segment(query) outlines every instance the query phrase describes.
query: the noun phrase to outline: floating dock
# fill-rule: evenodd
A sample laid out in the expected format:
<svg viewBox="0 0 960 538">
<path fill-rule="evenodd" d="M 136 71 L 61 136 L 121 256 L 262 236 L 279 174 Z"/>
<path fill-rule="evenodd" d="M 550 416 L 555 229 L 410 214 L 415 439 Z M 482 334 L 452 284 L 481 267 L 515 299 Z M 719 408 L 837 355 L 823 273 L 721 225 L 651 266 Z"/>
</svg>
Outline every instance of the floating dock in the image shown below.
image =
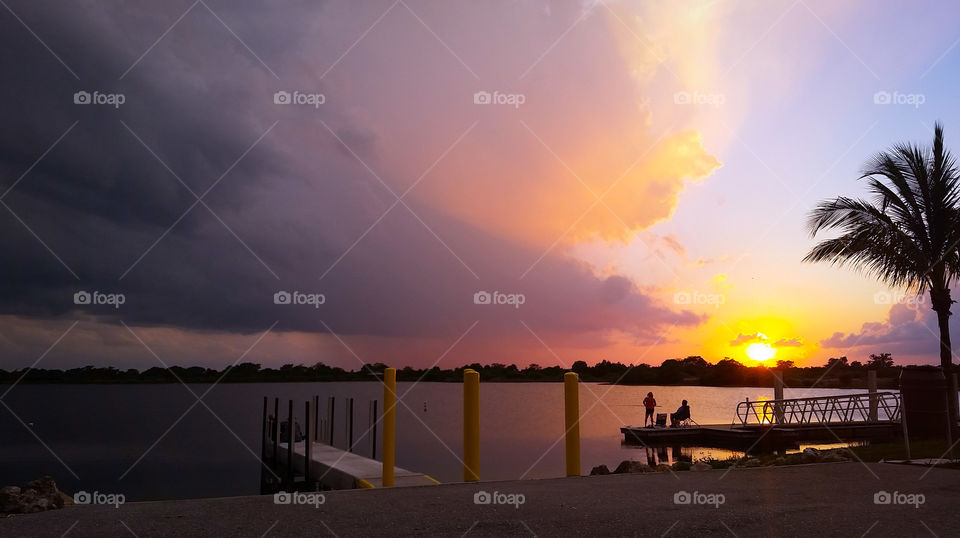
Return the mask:
<svg viewBox="0 0 960 538">
<path fill-rule="evenodd" d="M 377 488 L 382 487 L 382 462 L 351 452 L 342 450 L 326 444 L 314 441 L 310 447 L 309 480 L 319 483 L 322 489 L 332 489 Z M 440 483 L 428 475 L 395 467 L 395 478 L 394 487 L 435 485 Z M 305 459 L 306 441 L 294 442 L 292 466 L 297 475 L 303 477 L 306 473 Z M 277 467 L 278 474 L 287 468 L 288 442 L 278 442 Z"/>
<path fill-rule="evenodd" d="M 839 423 L 833 424 L 821 423 L 766 425 L 702 425 L 675 428 L 626 426 L 621 428 L 625 443 L 652 446 L 698 446 L 757 451 L 777 450 L 783 448 L 796 448 L 801 443 L 830 443 L 860 441 L 881 441 L 894 439 L 901 432 L 899 423 L 883 422 L 879 423 Z"/>
</svg>

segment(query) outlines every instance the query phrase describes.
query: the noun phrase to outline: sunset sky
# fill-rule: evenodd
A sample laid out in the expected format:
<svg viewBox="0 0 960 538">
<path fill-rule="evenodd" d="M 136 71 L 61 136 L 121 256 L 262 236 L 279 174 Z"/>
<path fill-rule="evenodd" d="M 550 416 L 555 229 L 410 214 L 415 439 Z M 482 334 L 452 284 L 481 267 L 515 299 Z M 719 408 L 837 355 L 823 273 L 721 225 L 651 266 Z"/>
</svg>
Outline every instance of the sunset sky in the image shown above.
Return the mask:
<svg viewBox="0 0 960 538">
<path fill-rule="evenodd" d="M 173 364 L 222 367 L 240 360 L 272 365 L 323 362 L 353 369 L 363 361 L 423 367 L 495 362 L 568 366 L 576 360 L 658 364 L 667 358 L 700 355 L 713 363 L 727 356 L 751 364 L 744 351 L 751 342 L 769 343 L 781 358 L 818 366 L 834 355 L 865 361 L 870 353 L 891 352 L 898 363 L 938 363 L 936 321 L 927 299 L 902 294 L 852 270 L 800 263 L 812 244 L 805 217 L 821 198 L 866 195 L 858 171 L 873 154 L 903 140 L 930 143 L 934 121 L 944 121 L 948 147 L 960 149 L 959 13 L 936 2 L 587 2 L 289 2 L 282 11 L 254 2 L 64 2 L 57 6 L 12 0 L 0 11 L 2 132 L 0 136 L 0 240 L 6 258 L 0 269 L 0 368 L 106 365 L 134 369 Z M 122 306 L 75 304 L 74 293 L 124 294 Z M 277 291 L 323 294 L 324 304 L 274 304 Z M 523 294 L 523 304 L 474 304 L 476 292 Z M 123 95 L 123 104 L 75 104 L 80 92 Z M 277 103 L 277 91 L 323 102 Z"/>
</svg>

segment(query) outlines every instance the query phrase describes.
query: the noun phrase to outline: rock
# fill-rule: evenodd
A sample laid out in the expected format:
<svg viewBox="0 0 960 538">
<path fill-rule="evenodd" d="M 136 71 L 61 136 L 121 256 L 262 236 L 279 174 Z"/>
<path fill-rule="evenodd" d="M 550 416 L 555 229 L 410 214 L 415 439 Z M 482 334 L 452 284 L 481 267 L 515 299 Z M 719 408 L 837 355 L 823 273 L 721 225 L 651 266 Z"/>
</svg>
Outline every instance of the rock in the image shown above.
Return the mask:
<svg viewBox="0 0 960 538">
<path fill-rule="evenodd" d="M 836 452 L 831 452 L 826 454 L 819 460 L 826 463 L 841 462 L 847 461 L 847 458 Z"/>
<path fill-rule="evenodd" d="M 0 489 L 0 513 L 31 513 L 60 508 L 64 505 L 63 495 L 57 488 L 53 477 L 45 476 L 38 480 L 31 481 L 23 487 L 9 486 Z"/>
<path fill-rule="evenodd" d="M 613 473 L 618 474 L 637 473 L 650 472 L 651 468 L 643 462 L 627 460 L 623 460 L 618 466 Z"/>
<path fill-rule="evenodd" d="M 762 466 L 762 464 L 760 460 L 756 458 L 749 458 L 741 465 L 744 467 L 757 467 Z"/>
<path fill-rule="evenodd" d="M 704 471 L 711 470 L 713 467 L 706 463 L 697 461 L 697 462 L 692 464 L 690 468 L 691 471 Z"/>
<path fill-rule="evenodd" d="M 60 492 L 57 487 L 54 479 L 49 476 L 45 476 L 37 480 L 32 481 L 26 484 L 26 488 L 35 490 L 40 498 L 44 499 L 50 504 L 52 508 L 63 508 L 63 500 Z"/>
<path fill-rule="evenodd" d="M 778 457 L 776 458 L 775 458 L 773 463 L 778 466 L 781 465 L 785 465 L 787 462 L 786 458 L 782 457 Z"/>
<path fill-rule="evenodd" d="M 802 454 L 791 454 L 786 457 L 786 464 L 791 465 L 795 465 L 799 464 L 804 463 L 804 458 Z"/>
<path fill-rule="evenodd" d="M 812 463 L 818 461 L 821 455 L 821 451 L 812 447 L 808 447 L 802 451 L 801 455 L 803 463 Z"/>
<path fill-rule="evenodd" d="M 600 465 L 595 467 L 591 470 L 590 475 L 607 475 L 611 474 L 607 466 L 605 465 Z"/>
<path fill-rule="evenodd" d="M 18 503 L 21 492 L 21 488 L 14 486 L 8 486 L 0 489 L 0 513 L 13 513 Z"/>
</svg>

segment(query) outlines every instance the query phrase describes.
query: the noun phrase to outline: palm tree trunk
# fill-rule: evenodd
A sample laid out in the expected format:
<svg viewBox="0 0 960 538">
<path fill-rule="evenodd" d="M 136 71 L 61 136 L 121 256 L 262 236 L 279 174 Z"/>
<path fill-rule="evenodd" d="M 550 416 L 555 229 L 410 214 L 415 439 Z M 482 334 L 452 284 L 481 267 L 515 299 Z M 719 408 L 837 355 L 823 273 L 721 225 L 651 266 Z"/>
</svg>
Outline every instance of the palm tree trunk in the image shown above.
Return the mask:
<svg viewBox="0 0 960 538">
<path fill-rule="evenodd" d="M 941 367 L 945 377 L 947 394 L 948 412 L 951 430 L 949 434 L 951 441 L 957 438 L 958 410 L 958 396 L 953 390 L 952 378 L 953 372 L 951 340 L 949 327 L 950 307 L 952 303 L 949 288 L 944 287 L 936 290 L 930 289 L 932 306 L 937 314 L 940 337 L 940 355 Z"/>
</svg>

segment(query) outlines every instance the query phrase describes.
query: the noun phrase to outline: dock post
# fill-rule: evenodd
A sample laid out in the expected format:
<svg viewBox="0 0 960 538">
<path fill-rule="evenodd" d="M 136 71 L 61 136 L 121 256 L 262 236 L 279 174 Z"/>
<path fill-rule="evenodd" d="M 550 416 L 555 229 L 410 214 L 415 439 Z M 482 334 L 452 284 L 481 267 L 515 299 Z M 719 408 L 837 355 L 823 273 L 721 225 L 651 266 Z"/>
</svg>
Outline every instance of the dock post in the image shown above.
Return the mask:
<svg viewBox="0 0 960 538">
<path fill-rule="evenodd" d="M 371 438 L 371 459 L 376 459 L 377 433 L 377 421 L 378 411 L 377 407 L 378 401 L 375 399 L 370 402 L 370 415 L 369 419 Z"/>
<path fill-rule="evenodd" d="M 350 397 L 347 401 L 346 412 L 347 410 L 347 449 L 349 452 L 353 452 L 354 445 L 353 444 L 353 426 L 354 404 L 354 398 Z"/>
<path fill-rule="evenodd" d="M 463 381 L 463 458 L 464 464 L 463 473 L 465 482 L 479 481 L 479 465 L 480 461 L 479 438 L 479 388 L 480 376 L 478 372 L 472 369 L 465 369 Z"/>
<path fill-rule="evenodd" d="M 268 426 L 268 397 L 264 395 L 263 402 L 262 424 L 261 439 L 261 450 L 260 457 L 261 461 L 260 474 L 260 490 L 261 494 L 268 493 L 269 489 L 268 477 L 266 471 L 268 460 L 267 452 Z"/>
<path fill-rule="evenodd" d="M 568 371 L 564 376 L 565 444 L 565 452 L 566 474 L 569 477 L 581 475 L 580 454 L 579 411 L 579 397 L 578 374 Z"/>
<path fill-rule="evenodd" d="M 958 401 L 958 377 L 956 373 L 952 373 L 947 380 L 949 384 L 950 396 L 948 399 L 948 404 L 953 407 L 954 411 L 953 416 L 957 416 L 958 410 L 958 406 L 960 406 L 960 401 Z M 955 424 L 951 427 L 956 430 L 957 425 Z M 951 438 L 955 438 L 956 436 L 952 434 Z M 952 450 L 951 452 L 951 459 L 952 457 Z"/>
<path fill-rule="evenodd" d="M 287 481 L 289 486 L 292 487 L 294 481 L 293 458 L 294 451 L 293 450 L 295 436 L 294 435 L 294 425 L 293 400 L 289 400 L 288 413 L 288 434 L 287 465 Z"/>
<path fill-rule="evenodd" d="M 275 398 L 274 403 L 274 419 L 272 427 L 273 450 L 272 453 L 272 462 L 275 469 L 278 465 L 278 451 L 279 435 L 278 436 L 279 429 L 279 398 Z"/>
<path fill-rule="evenodd" d="M 264 395 L 263 404 L 262 424 L 261 455 L 261 461 L 266 462 L 267 447 L 268 425 L 267 415 L 268 411 L 268 397 Z"/>
<path fill-rule="evenodd" d="M 878 419 L 877 379 L 877 371 L 872 369 L 867 371 L 867 381 L 869 396 L 869 409 L 868 420 L 875 423 Z"/>
<path fill-rule="evenodd" d="M 901 403 L 900 417 L 905 447 L 906 459 L 907 463 L 911 461 L 911 457 L 910 442 L 908 432 L 908 428 L 904 410 Z"/>
<path fill-rule="evenodd" d="M 309 491 L 310 477 L 311 452 L 312 445 L 310 420 L 311 414 L 310 400 L 305 402 L 305 413 L 304 440 L 305 448 L 304 453 L 305 457 L 304 468 L 304 475 L 307 488 Z"/>
<path fill-rule="evenodd" d="M 319 431 L 320 427 L 319 410 L 319 395 L 315 395 L 313 400 L 314 422 L 314 441 L 319 441 Z"/>
<path fill-rule="evenodd" d="M 774 378 L 774 399 L 776 403 L 774 405 L 774 413 L 773 422 L 776 424 L 782 424 L 784 421 L 784 412 L 783 405 L 781 402 L 784 398 L 784 382 L 782 376 L 784 371 L 780 370 L 772 370 Z"/>
<path fill-rule="evenodd" d="M 383 375 L 384 392 L 383 394 L 384 406 L 382 462 L 382 487 L 393 487 L 394 483 L 396 420 L 396 368 L 385 368 Z"/>
<path fill-rule="evenodd" d="M 334 425 L 335 397 L 331 395 L 328 399 L 328 433 L 329 437 L 328 441 L 330 446 L 334 446 Z"/>
</svg>

